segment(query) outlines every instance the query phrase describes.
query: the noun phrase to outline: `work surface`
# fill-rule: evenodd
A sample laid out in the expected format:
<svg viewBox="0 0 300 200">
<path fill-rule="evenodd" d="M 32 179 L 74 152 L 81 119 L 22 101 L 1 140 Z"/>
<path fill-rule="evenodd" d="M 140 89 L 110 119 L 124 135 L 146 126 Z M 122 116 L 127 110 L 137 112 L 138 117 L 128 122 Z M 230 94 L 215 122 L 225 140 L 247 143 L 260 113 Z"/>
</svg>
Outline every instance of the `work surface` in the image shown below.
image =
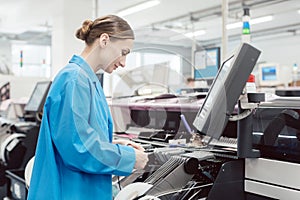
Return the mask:
<svg viewBox="0 0 300 200">
<path fill-rule="evenodd" d="M 139 96 L 124 98 L 111 98 L 107 99 L 109 106 L 116 107 L 129 107 L 131 108 L 145 110 L 150 109 L 154 109 L 159 110 L 159 109 L 172 111 L 187 110 L 198 110 L 204 102 L 205 97 L 202 93 L 202 98 L 197 98 L 197 94 L 196 94 L 192 96 L 176 96 L 172 98 L 163 98 L 161 99 L 154 96 Z"/>
</svg>

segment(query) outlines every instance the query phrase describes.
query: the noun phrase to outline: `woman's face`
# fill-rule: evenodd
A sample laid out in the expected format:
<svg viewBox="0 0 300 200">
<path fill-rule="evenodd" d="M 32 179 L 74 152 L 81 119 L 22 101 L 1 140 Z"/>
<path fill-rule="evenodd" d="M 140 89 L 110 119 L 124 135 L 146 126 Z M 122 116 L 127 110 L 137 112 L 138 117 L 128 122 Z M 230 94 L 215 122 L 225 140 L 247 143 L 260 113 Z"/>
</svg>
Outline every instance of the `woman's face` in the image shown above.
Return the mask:
<svg viewBox="0 0 300 200">
<path fill-rule="evenodd" d="M 116 69 L 121 66 L 121 67 L 125 67 L 126 58 L 127 54 L 129 54 L 133 46 L 133 40 L 131 39 L 113 39 L 108 42 L 104 52 L 104 56 L 102 56 L 103 60 L 101 61 L 103 64 L 103 70 L 108 73 L 111 73 Z"/>
</svg>

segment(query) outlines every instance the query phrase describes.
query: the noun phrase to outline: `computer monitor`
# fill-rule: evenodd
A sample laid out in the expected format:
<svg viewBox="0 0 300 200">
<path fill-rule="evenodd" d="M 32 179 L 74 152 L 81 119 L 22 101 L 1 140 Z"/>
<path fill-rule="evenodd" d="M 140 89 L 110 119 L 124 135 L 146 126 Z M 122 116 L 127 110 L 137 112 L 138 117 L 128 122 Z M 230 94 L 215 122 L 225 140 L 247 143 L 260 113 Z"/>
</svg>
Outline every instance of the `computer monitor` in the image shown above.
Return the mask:
<svg viewBox="0 0 300 200">
<path fill-rule="evenodd" d="M 10 99 L 10 83 L 9 82 L 5 83 L 2 87 L 1 85 L 0 92 L 0 102 L 5 100 Z"/>
<path fill-rule="evenodd" d="M 46 97 L 51 84 L 51 81 L 45 81 L 43 82 L 37 82 L 29 100 L 25 106 L 24 109 L 24 111 L 28 113 L 39 112 L 41 111 L 45 102 Z"/>
<path fill-rule="evenodd" d="M 259 81 L 259 86 L 276 86 L 282 84 L 284 84 L 283 83 L 280 78 L 280 65 L 275 63 L 263 63 L 265 64 L 260 64 L 258 65 Z"/>
<path fill-rule="evenodd" d="M 96 73 L 96 75 L 103 89 L 103 85 L 104 79 L 103 81 L 104 77 L 104 73 Z"/>
<path fill-rule="evenodd" d="M 195 52 L 195 61 L 194 66 L 195 64 L 194 75 L 194 79 L 197 80 L 211 80 L 215 78 L 218 72 L 218 71 L 220 64 L 220 50 L 219 46 L 214 48 L 210 48 L 198 51 Z"/>
<path fill-rule="evenodd" d="M 216 139 L 219 139 L 224 129 L 227 124 L 228 120 L 234 109 L 239 97 L 240 96 L 248 78 L 255 65 L 260 54 L 260 51 L 249 44 L 243 43 L 238 50 L 234 56 L 234 60 L 232 61 L 230 65 L 222 65 L 210 89 L 202 106 L 196 116 L 193 124 L 197 130 L 201 133 L 209 136 Z"/>
</svg>

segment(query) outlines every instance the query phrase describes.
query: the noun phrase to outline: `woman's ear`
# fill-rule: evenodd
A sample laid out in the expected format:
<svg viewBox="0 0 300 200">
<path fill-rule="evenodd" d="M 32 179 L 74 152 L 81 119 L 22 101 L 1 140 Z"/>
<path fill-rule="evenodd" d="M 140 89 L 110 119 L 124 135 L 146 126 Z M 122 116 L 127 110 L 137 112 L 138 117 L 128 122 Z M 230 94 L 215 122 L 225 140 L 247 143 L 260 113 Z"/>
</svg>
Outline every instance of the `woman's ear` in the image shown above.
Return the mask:
<svg viewBox="0 0 300 200">
<path fill-rule="evenodd" d="M 107 33 L 104 33 L 100 35 L 99 40 L 99 44 L 101 48 L 107 47 L 106 46 L 109 42 L 110 41 L 109 36 Z"/>
</svg>

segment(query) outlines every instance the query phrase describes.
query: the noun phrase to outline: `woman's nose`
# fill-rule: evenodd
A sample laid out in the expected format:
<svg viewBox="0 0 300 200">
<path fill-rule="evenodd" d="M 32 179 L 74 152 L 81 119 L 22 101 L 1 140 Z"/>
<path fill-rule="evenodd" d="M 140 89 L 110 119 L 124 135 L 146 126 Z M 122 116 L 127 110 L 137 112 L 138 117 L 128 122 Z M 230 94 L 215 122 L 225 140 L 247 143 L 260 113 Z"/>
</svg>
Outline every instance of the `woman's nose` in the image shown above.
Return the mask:
<svg viewBox="0 0 300 200">
<path fill-rule="evenodd" d="M 126 60 L 126 56 L 122 56 L 122 58 L 120 59 L 119 63 L 121 67 L 125 67 Z"/>
</svg>

